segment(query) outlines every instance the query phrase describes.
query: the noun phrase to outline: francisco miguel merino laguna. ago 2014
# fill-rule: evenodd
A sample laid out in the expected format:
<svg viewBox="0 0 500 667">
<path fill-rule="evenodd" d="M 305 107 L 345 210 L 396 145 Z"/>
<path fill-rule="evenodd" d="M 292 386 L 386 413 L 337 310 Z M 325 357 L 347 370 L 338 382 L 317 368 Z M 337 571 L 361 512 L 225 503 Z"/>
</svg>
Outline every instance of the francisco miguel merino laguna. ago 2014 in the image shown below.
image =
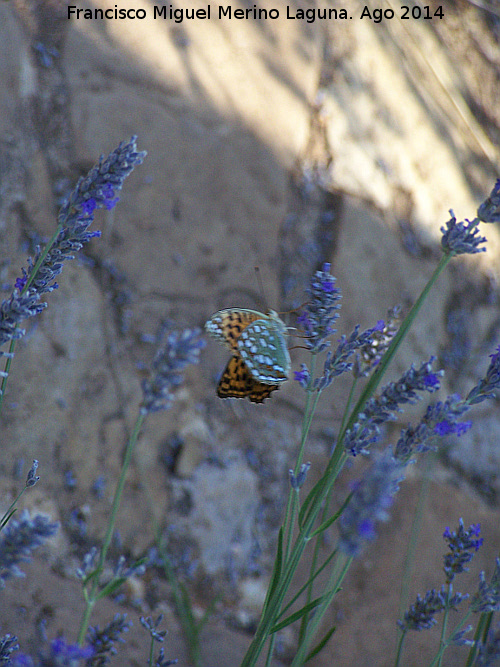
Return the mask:
<svg viewBox="0 0 500 667">
<path fill-rule="evenodd" d="M 98 8 L 90 9 L 79 8 L 69 4 L 68 9 L 68 19 L 82 19 L 87 20 L 98 19 L 102 20 L 125 19 L 146 19 L 148 15 L 146 8 L 126 8 L 116 5 L 112 8 L 102 9 Z M 184 19 L 191 20 L 195 19 L 202 20 L 212 18 L 210 4 L 205 8 L 184 8 L 167 5 L 159 6 L 153 5 L 153 19 L 160 18 L 166 20 L 171 20 L 177 23 L 182 23 Z M 276 8 L 266 9 L 255 6 L 244 9 L 239 8 L 235 9 L 230 5 L 218 5 L 216 18 L 220 19 L 224 18 L 242 20 L 248 19 L 261 20 L 271 19 L 275 20 L 280 18 L 280 11 Z M 304 20 L 309 23 L 313 23 L 316 19 L 321 20 L 345 20 L 349 18 L 345 9 L 323 8 L 310 8 L 304 9 L 287 6 L 285 18 L 289 20 Z"/>
</svg>

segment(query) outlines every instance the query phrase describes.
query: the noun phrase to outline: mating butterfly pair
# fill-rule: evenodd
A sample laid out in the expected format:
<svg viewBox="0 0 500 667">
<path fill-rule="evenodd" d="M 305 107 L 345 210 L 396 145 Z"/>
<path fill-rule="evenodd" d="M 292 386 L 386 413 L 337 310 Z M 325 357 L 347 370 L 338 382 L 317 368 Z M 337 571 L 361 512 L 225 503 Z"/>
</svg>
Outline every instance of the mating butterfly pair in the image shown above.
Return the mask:
<svg viewBox="0 0 500 667">
<path fill-rule="evenodd" d="M 204 326 L 208 334 L 228 346 L 233 355 L 229 360 L 217 387 L 217 395 L 222 398 L 234 397 L 239 398 L 249 397 L 250 402 L 261 403 L 288 378 L 291 363 L 287 345 L 287 328 L 276 312 L 271 310 L 266 314 L 248 309 L 227 309 L 216 312 Z"/>
</svg>

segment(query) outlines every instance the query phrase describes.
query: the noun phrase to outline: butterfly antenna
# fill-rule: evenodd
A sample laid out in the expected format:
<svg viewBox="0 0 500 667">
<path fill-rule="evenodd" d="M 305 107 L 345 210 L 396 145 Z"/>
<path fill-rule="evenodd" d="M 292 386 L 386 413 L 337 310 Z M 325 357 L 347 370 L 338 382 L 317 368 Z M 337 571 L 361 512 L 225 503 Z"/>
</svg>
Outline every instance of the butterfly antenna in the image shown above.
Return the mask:
<svg viewBox="0 0 500 667">
<path fill-rule="evenodd" d="M 256 266 L 254 269 L 259 289 L 260 294 L 264 308 L 264 309 L 268 309 L 269 308 L 268 301 L 266 297 L 264 289 L 260 271 L 260 268 Z"/>
</svg>

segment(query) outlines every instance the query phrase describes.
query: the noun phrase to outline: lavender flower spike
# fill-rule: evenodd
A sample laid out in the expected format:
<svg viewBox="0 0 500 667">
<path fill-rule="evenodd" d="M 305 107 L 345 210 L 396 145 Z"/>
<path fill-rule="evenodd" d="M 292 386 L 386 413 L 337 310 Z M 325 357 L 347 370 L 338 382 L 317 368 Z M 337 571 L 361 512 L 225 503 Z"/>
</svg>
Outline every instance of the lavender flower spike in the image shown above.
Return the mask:
<svg viewBox="0 0 500 667">
<path fill-rule="evenodd" d="M 473 597 L 471 604 L 471 610 L 474 612 L 490 612 L 500 610 L 500 558 L 497 558 L 494 572 L 490 584 L 486 583 L 484 571 L 480 573 L 480 581 L 477 593 Z"/>
<path fill-rule="evenodd" d="M 459 527 L 456 532 L 446 528 L 443 536 L 447 543 L 450 550 L 444 557 L 444 568 L 447 583 L 451 583 L 456 575 L 468 570 L 467 564 L 472 560 L 474 553 L 479 549 L 483 542 L 483 538 L 479 538 L 480 528 L 480 524 L 472 525 L 466 530 L 464 527 L 463 520 L 459 518 Z"/>
<path fill-rule="evenodd" d="M 127 615 L 117 613 L 112 620 L 101 630 L 96 626 L 91 626 L 88 631 L 86 638 L 89 646 L 93 651 L 93 664 L 104 665 L 108 664 L 109 658 L 117 653 L 116 642 L 124 642 L 122 635 L 128 632 L 131 624 L 127 619 Z"/>
<path fill-rule="evenodd" d="M 136 139 L 134 135 L 129 142 L 123 142 L 105 158 L 101 156 L 99 163 L 90 170 L 86 177 L 80 179 L 68 199 L 62 206 L 58 215 L 58 224 L 62 227 L 61 231 L 45 257 L 30 285 L 40 295 L 55 288 L 54 279 L 62 270 L 62 265 L 65 260 L 74 258 L 74 253 L 78 251 L 92 238 L 100 235 L 100 232 L 91 232 L 87 231 L 94 218 L 94 211 L 101 208 L 112 209 L 118 201 L 116 195 L 121 189 L 126 178 L 136 166 L 142 162 L 146 153 L 136 151 Z M 29 261 L 28 271 L 23 270 L 23 277 L 18 283 L 18 287 L 23 287 L 30 278 L 37 261 L 43 252 L 39 247 L 34 259 Z"/>
<path fill-rule="evenodd" d="M 477 213 L 479 219 L 486 223 L 500 222 L 500 179 L 497 179 L 495 185 L 487 199 L 479 206 Z"/>
<path fill-rule="evenodd" d="M 335 287 L 335 279 L 330 273 L 330 264 L 324 263 L 321 271 L 316 271 L 312 279 L 310 287 L 306 290 L 311 298 L 298 318 L 298 322 L 302 327 L 306 335 L 305 344 L 314 354 L 320 352 L 328 346 L 326 339 L 335 332 L 334 326 L 340 306 L 341 293 L 339 288 Z"/>
<path fill-rule="evenodd" d="M 51 523 L 48 517 L 41 515 L 37 515 L 31 520 L 28 511 L 24 510 L 19 519 L 12 519 L 3 531 L 0 541 L 0 589 L 5 588 L 5 581 L 12 577 L 24 577 L 23 573 L 17 565 L 23 562 L 29 562 L 32 551 L 40 546 L 57 532 L 58 523 Z"/>
<path fill-rule="evenodd" d="M 446 227 L 440 227 L 443 234 L 441 241 L 441 246 L 444 253 L 451 254 L 473 254 L 486 251 L 484 247 L 479 247 L 482 243 L 486 242 L 486 238 L 479 235 L 478 225 L 479 221 L 477 218 L 472 221 L 460 222 L 458 224 L 452 210 L 450 210 L 451 219 L 446 223 Z"/>
<path fill-rule="evenodd" d="M 387 510 L 391 506 L 394 496 L 399 489 L 399 483 L 404 477 L 402 473 L 402 466 L 393 458 L 389 449 L 376 457 L 370 468 L 366 471 L 365 475 L 354 487 L 352 496 L 340 519 L 340 536 L 339 549 L 352 556 L 356 556 L 360 554 L 365 542 L 375 539 L 375 523 L 382 521 L 386 521 L 389 517 Z"/>
<path fill-rule="evenodd" d="M 3 301 L 0 307 L 0 346 L 15 338 L 21 338 L 25 332 L 18 327 L 23 320 L 37 315 L 48 305 L 41 301 L 41 296 L 57 288 L 56 277 L 61 273 L 64 261 L 74 258 L 74 254 L 78 251 L 92 238 L 100 235 L 99 231 L 89 232 L 88 229 L 94 218 L 94 210 L 101 208 L 111 209 L 119 199 L 115 196 L 121 189 L 124 181 L 136 165 L 141 163 L 146 153 L 136 151 L 136 137 L 132 137 L 129 142 L 123 142 L 105 158 L 101 157 L 98 165 L 93 167 L 85 178 L 81 178 L 66 202 L 61 207 L 58 218 L 61 229 L 50 248 L 37 248 L 34 257 L 28 258 L 28 267 L 22 269 L 22 277 L 17 279 L 11 297 Z"/>
<path fill-rule="evenodd" d="M 172 390 L 180 385 L 183 380 L 182 370 L 189 364 L 197 364 L 201 350 L 205 345 L 204 340 L 200 339 L 200 330 L 196 328 L 178 332 L 172 332 L 168 334 L 165 342 L 158 351 L 152 365 L 152 377 L 142 382 L 143 398 L 141 409 L 142 414 L 148 413 L 169 408 L 173 399 Z"/>
<path fill-rule="evenodd" d="M 466 399 L 467 404 L 471 405 L 479 403 L 486 399 L 493 398 L 494 396 L 493 391 L 500 387 L 500 346 L 498 346 L 495 352 L 490 355 L 491 361 L 485 376 L 469 393 Z"/>
<path fill-rule="evenodd" d="M 426 592 L 424 599 L 417 595 L 416 601 L 404 615 L 404 620 L 397 622 L 402 631 L 412 630 L 419 631 L 429 629 L 438 622 L 435 619 L 436 614 L 443 611 L 446 606 L 446 594 L 443 587 L 441 591 L 431 590 Z"/>
<path fill-rule="evenodd" d="M 434 589 L 427 591 L 423 599 L 418 594 L 415 604 L 410 606 L 409 611 L 404 613 L 404 621 L 398 621 L 398 625 L 403 632 L 410 630 L 420 631 L 431 628 L 436 622 L 435 615 L 443 610 L 447 607 L 456 610 L 462 601 L 466 600 L 469 597 L 460 593 L 455 593 L 449 598 L 444 585 L 439 592 Z M 466 643 L 459 634 L 454 640 L 462 643 Z"/>
<path fill-rule="evenodd" d="M 39 464 L 38 460 L 34 459 L 32 466 L 28 472 L 25 484 L 26 488 L 32 487 L 39 481 L 40 477 L 36 475 L 37 467 L 38 469 Z"/>
</svg>

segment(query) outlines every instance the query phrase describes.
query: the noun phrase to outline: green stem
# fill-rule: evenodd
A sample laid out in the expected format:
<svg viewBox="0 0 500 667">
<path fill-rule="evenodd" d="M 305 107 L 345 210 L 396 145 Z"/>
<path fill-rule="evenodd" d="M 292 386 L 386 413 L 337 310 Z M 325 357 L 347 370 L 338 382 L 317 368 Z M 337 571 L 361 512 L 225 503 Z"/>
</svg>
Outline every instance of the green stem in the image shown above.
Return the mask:
<svg viewBox="0 0 500 667">
<path fill-rule="evenodd" d="M 332 601 L 334 597 L 340 589 L 343 580 L 351 564 L 353 557 L 342 554 L 338 559 L 333 569 L 322 601 L 316 610 L 314 616 L 308 625 L 306 635 L 300 645 L 293 661 L 291 667 L 300 667 L 304 665 L 309 647 L 317 631 L 325 613 Z"/>
<path fill-rule="evenodd" d="M 301 441 L 294 469 L 294 476 L 299 474 L 308 435 L 319 397 L 319 392 L 317 392 L 314 400 L 311 405 L 313 390 L 308 389 L 306 397 L 306 402 L 302 424 Z M 283 525 L 287 536 L 285 542 L 284 561 L 286 562 L 289 556 L 292 540 L 298 500 L 298 490 L 290 489 Z M 311 361 L 310 378 L 310 384 L 312 384 L 315 371 L 316 359 L 316 355 L 312 355 Z"/>
<path fill-rule="evenodd" d="M 56 229 L 53 235 L 44 248 L 40 256 L 34 266 L 31 274 L 21 292 L 22 296 L 28 290 L 36 276 L 39 269 L 57 238 L 62 229 L 62 224 L 59 224 Z M 9 351 L 4 370 L 5 374 L 0 385 L 0 413 L 1 411 L 4 397 L 11 366 L 15 348 L 16 339 L 12 337 L 9 347 Z M 15 329 L 17 332 L 18 326 L 17 324 Z"/>
<path fill-rule="evenodd" d="M 400 630 L 400 635 L 397 646 L 396 656 L 395 663 L 395 667 L 399 667 L 402 654 L 403 647 L 405 636 L 406 638 L 406 631 L 404 631 Z"/>
<path fill-rule="evenodd" d="M 417 541 L 420 531 L 425 509 L 426 502 L 428 498 L 430 481 L 430 476 L 431 470 L 435 462 L 435 454 L 430 452 L 427 457 L 416 509 L 412 524 L 411 532 L 404 564 L 400 596 L 399 609 L 399 618 L 402 618 L 409 602 L 409 589 L 413 572 L 413 568 L 415 561 L 415 557 Z"/>
<path fill-rule="evenodd" d="M 98 591 L 100 583 L 100 579 L 104 566 L 108 550 L 112 540 L 126 477 L 131 460 L 134 448 L 141 428 L 146 415 L 141 413 L 138 417 L 132 434 L 128 442 L 117 487 L 114 496 L 108 527 L 100 553 L 98 564 L 93 573 L 88 577 L 87 581 L 91 580 L 91 585 L 90 592 L 86 592 L 86 604 L 83 615 L 78 636 L 77 643 L 81 646 L 84 642 L 93 608 L 98 598 Z"/>
<path fill-rule="evenodd" d="M 443 654 L 445 650 L 448 646 L 448 640 L 440 642 L 440 647 L 437 654 L 431 663 L 429 667 L 435 667 L 439 664 L 441 664 Z M 450 635 L 456 635 L 464 626 L 469 619 L 472 614 L 469 608 L 462 620 L 457 624 Z"/>
<path fill-rule="evenodd" d="M 494 612 L 482 612 L 476 627 L 473 644 L 470 649 L 468 657 L 466 662 L 465 667 L 472 667 L 476 658 L 478 647 L 481 641 L 486 642 L 493 617 Z"/>
<path fill-rule="evenodd" d="M 321 544 L 321 536 L 318 537 L 315 542 L 313 555 L 311 565 L 309 569 L 309 579 L 310 583 L 308 587 L 305 605 L 310 603 L 312 599 L 313 593 L 314 572 L 316 571 L 317 563 L 319 556 L 319 552 Z M 357 386 L 357 378 L 355 378 L 351 385 L 351 387 L 346 406 L 344 410 L 342 422 L 340 430 L 342 431 L 348 418 L 350 407 L 352 403 L 356 386 Z M 301 622 L 299 634 L 299 646 L 304 638 L 308 622 L 309 622 L 309 614 L 305 614 L 302 619 Z M 330 495 L 326 500 L 323 508 L 321 522 L 325 521 L 329 512 L 331 499 Z"/>
</svg>

